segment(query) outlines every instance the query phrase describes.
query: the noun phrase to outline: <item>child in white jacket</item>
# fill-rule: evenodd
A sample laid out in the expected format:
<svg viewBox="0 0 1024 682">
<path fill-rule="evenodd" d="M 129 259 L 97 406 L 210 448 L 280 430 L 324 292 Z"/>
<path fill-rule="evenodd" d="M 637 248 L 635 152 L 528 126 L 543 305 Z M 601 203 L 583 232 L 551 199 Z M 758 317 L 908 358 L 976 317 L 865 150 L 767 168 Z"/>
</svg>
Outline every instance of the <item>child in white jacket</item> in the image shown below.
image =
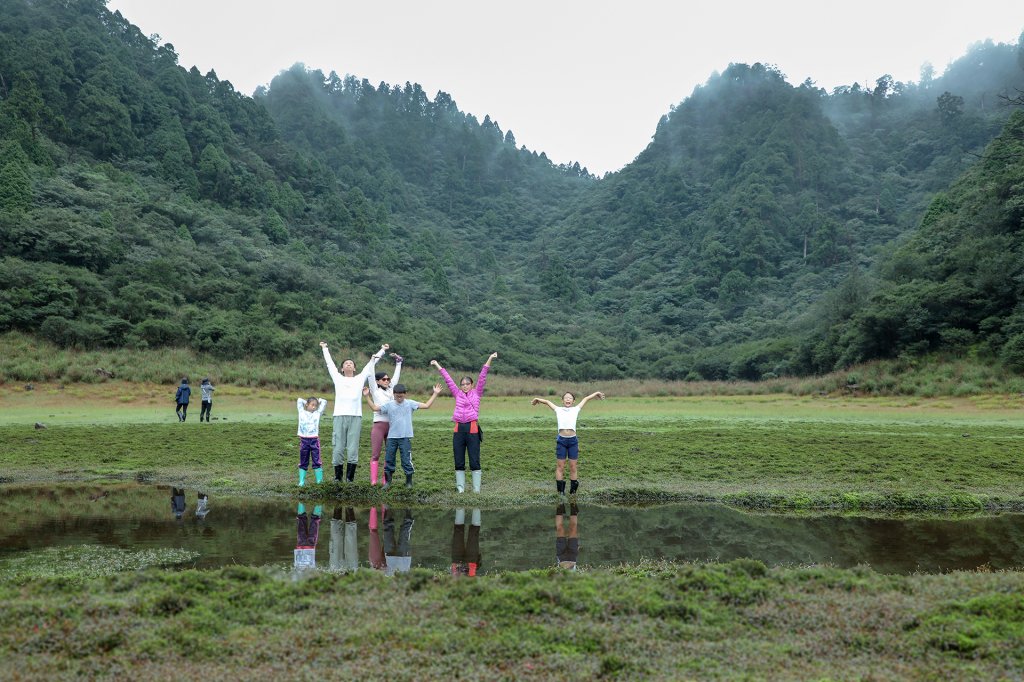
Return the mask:
<svg viewBox="0 0 1024 682">
<path fill-rule="evenodd" d="M 305 399 L 301 398 L 297 399 L 298 423 L 298 434 L 300 441 L 299 486 L 304 486 L 308 468 L 311 458 L 316 483 L 321 483 L 323 478 L 319 436 L 319 426 L 320 418 L 327 405 L 327 400 L 322 398 L 310 397 Z"/>
</svg>

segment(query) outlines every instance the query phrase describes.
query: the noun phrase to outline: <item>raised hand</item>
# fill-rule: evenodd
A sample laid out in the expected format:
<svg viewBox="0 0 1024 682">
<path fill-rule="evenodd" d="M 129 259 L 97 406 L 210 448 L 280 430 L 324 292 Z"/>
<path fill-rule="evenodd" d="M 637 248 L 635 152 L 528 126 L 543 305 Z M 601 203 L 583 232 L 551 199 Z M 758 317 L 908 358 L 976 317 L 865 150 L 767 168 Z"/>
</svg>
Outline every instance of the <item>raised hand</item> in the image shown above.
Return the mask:
<svg viewBox="0 0 1024 682">
<path fill-rule="evenodd" d="M 324 348 L 328 348 L 327 347 L 328 344 L 324 341 L 320 341 L 319 343 L 320 347 Z"/>
<path fill-rule="evenodd" d="M 429 364 L 432 366 L 440 369 L 440 365 L 439 365 L 438 361 L 432 359 Z"/>
<path fill-rule="evenodd" d="M 442 385 L 439 383 L 434 385 L 433 390 L 434 394 L 440 394 L 442 391 Z"/>
</svg>

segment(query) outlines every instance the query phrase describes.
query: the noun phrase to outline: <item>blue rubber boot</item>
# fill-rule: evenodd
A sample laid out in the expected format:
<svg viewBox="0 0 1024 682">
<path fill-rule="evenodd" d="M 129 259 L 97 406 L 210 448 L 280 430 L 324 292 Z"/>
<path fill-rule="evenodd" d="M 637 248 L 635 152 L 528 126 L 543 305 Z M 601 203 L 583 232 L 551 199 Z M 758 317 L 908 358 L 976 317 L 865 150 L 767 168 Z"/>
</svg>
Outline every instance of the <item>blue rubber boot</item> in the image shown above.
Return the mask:
<svg viewBox="0 0 1024 682">
<path fill-rule="evenodd" d="M 313 516 L 317 517 L 321 517 L 322 515 L 322 506 L 317 504 L 314 508 L 313 512 Z"/>
<path fill-rule="evenodd" d="M 318 484 L 322 483 L 323 479 L 323 472 L 321 468 L 316 468 L 312 471 L 314 471 L 315 478 L 315 482 Z"/>
<path fill-rule="evenodd" d="M 298 486 L 302 487 L 305 485 L 305 481 L 307 474 L 307 470 L 299 468 L 299 481 Z"/>
<path fill-rule="evenodd" d="M 297 508 L 297 515 L 301 515 L 305 514 L 305 507 L 303 503 L 298 503 Z"/>
</svg>

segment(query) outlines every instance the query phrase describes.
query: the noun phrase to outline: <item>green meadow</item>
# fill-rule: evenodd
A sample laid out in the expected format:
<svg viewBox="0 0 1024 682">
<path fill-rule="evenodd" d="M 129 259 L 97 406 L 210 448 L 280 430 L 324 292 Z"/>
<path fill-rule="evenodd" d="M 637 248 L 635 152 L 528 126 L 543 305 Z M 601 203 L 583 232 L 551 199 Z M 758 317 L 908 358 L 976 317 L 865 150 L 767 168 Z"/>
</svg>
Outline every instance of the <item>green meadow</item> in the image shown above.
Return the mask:
<svg viewBox="0 0 1024 682">
<path fill-rule="evenodd" d="M 813 679 L 1021 679 L 1024 666 L 1024 573 L 982 571 L 888 577 L 866 568 L 770 567 L 752 559 L 719 564 L 648 563 L 567 573 L 555 569 L 460 578 L 422 569 L 388 578 L 374 571 L 299 577 L 276 568 L 240 566 L 207 571 L 174 569 L 191 558 L 181 550 L 154 552 L 71 546 L 10 560 L 0 572 L 0 676 L 4 679 L 202 677 L 212 679 L 298 679 L 345 675 L 367 680 Z M 645 504 L 689 499 L 723 503 L 758 513 L 993 513 L 1024 510 L 1019 395 L 989 395 L 955 398 L 768 395 L 618 398 L 589 402 L 580 419 L 580 500 L 589 504 Z M 450 397 L 414 417 L 415 487 L 385 491 L 368 485 L 369 415 L 365 423 L 357 483 L 296 486 L 295 394 L 265 388 L 218 386 L 212 424 L 198 423 L 198 402 L 184 425 L 176 421 L 167 385 L 107 383 L 0 387 L 0 437 L 5 483 L 138 480 L 247 496 L 277 496 L 449 507 L 468 503 L 489 508 L 553 503 L 554 416 L 524 396 L 487 396 L 482 413 L 484 485 L 481 494 L 454 494 L 450 445 Z M 329 470 L 330 417 L 320 428 Z"/>
<path fill-rule="evenodd" d="M 930 510 L 1024 510 L 1024 474 L 1016 456 L 1024 442 L 1019 418 L 1020 396 L 979 396 L 968 398 L 872 398 L 769 395 L 765 396 L 615 398 L 589 402 L 580 419 L 580 499 L 600 504 L 703 500 L 761 509 Z M 126 384 L 38 386 L 32 391 L 8 385 L 0 394 L 0 438 L 5 445 L 3 478 L 10 481 L 129 479 L 204 487 L 211 491 L 266 495 L 295 494 L 296 476 L 295 396 L 263 389 L 221 387 L 215 397 L 213 423 L 199 423 L 197 402 L 187 423 L 177 423 L 167 387 Z M 482 412 L 484 488 L 477 501 L 481 505 L 510 506 L 552 501 L 554 417 L 545 406 L 531 406 L 527 397 L 487 396 Z M 343 486 L 330 480 L 330 416 L 321 421 L 327 481 L 303 489 L 302 496 L 370 502 L 392 499 L 447 507 L 458 503 L 453 489 L 450 438 L 451 398 L 440 397 L 432 410 L 416 412 L 414 437 L 415 487 L 384 492 L 368 485 L 369 413 L 367 409 L 357 485 Z"/>
</svg>

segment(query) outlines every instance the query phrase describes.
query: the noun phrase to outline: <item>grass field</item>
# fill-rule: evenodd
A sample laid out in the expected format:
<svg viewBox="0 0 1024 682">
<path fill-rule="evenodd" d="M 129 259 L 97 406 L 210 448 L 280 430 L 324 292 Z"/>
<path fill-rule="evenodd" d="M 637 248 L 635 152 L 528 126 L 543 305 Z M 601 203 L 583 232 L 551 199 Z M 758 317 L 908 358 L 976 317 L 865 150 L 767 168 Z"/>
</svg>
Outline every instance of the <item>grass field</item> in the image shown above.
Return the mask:
<svg viewBox="0 0 1024 682">
<path fill-rule="evenodd" d="M 37 556 L 0 575 L 0 679 L 200 677 L 204 679 L 300 679 L 343 676 L 369 680 L 816 679 L 1022 679 L 1024 668 L 1024 573 L 979 571 L 936 575 L 884 576 L 865 569 L 818 567 L 769 568 L 751 559 L 722 564 L 643 564 L 569 573 L 552 570 L 485 575 L 471 580 L 419 569 L 390 578 L 372 571 L 305 576 L 242 566 L 210 571 L 160 569 L 189 559 L 176 549 L 154 554 L 83 547 Z M 876 512 L 1024 510 L 1019 395 L 991 395 L 940 399 L 771 396 L 616 398 L 590 403 L 580 418 L 582 502 L 633 503 L 700 499 L 776 511 L 839 509 Z M 293 496 L 297 451 L 293 395 L 269 389 L 218 387 L 213 424 L 190 422 L 177 424 L 167 386 L 104 382 L 95 384 L 0 386 L 0 438 L 4 481 L 138 479 L 240 494 Z M 451 481 L 450 397 L 415 418 L 416 486 L 384 492 L 367 484 L 368 429 L 364 427 L 360 484 L 308 486 L 301 495 L 345 500 L 440 505 L 512 506 L 553 501 L 553 415 L 524 398 L 488 397 L 484 403 L 484 493 L 455 495 Z M 330 418 L 323 422 L 322 441 L 330 442 Z"/>
<path fill-rule="evenodd" d="M 1024 509 L 1024 473 L 1016 455 L 1024 444 L 1019 396 L 976 396 L 968 398 L 838 398 L 773 395 L 689 398 L 614 398 L 589 403 L 581 417 L 581 499 L 597 502 L 720 501 L 739 506 L 782 509 L 989 510 Z M 200 425 L 195 404 L 191 422 L 177 423 L 167 387 L 105 383 L 100 385 L 0 387 L 0 439 L 5 445 L 3 478 L 22 482 L 96 478 L 137 478 L 161 483 L 194 485 L 221 492 L 292 494 L 297 462 L 293 395 L 267 390 L 220 387 L 214 405 L 215 422 Z M 487 397 L 482 410 L 484 487 L 479 504 L 497 506 L 548 502 L 552 499 L 554 419 L 549 410 L 518 397 Z M 430 412 L 417 412 L 414 443 L 415 489 L 383 492 L 368 485 L 369 415 L 365 420 L 358 486 L 308 485 L 304 495 L 374 502 L 386 498 L 442 506 L 454 505 L 450 443 L 451 398 L 442 397 Z M 323 419 L 320 436 L 328 452 L 332 420 Z"/>
<path fill-rule="evenodd" d="M 210 571 L 125 571 L 101 578 L 60 577 L 0 582 L 0 674 L 3 679 L 109 678 L 126 679 L 312 679 L 326 677 L 371 680 L 813 679 L 817 680 L 1020 679 L 1024 669 L 1024 574 L 1016 572 L 901 576 L 881 576 L 865 569 L 841 570 L 827 568 L 767 569 L 757 561 L 742 560 L 724 564 L 645 564 L 581 573 L 563 573 L 556 569 L 458 579 L 421 569 L 389 578 L 369 569 L 347 574 L 319 573 L 304 579 L 241 566 Z"/>
</svg>

